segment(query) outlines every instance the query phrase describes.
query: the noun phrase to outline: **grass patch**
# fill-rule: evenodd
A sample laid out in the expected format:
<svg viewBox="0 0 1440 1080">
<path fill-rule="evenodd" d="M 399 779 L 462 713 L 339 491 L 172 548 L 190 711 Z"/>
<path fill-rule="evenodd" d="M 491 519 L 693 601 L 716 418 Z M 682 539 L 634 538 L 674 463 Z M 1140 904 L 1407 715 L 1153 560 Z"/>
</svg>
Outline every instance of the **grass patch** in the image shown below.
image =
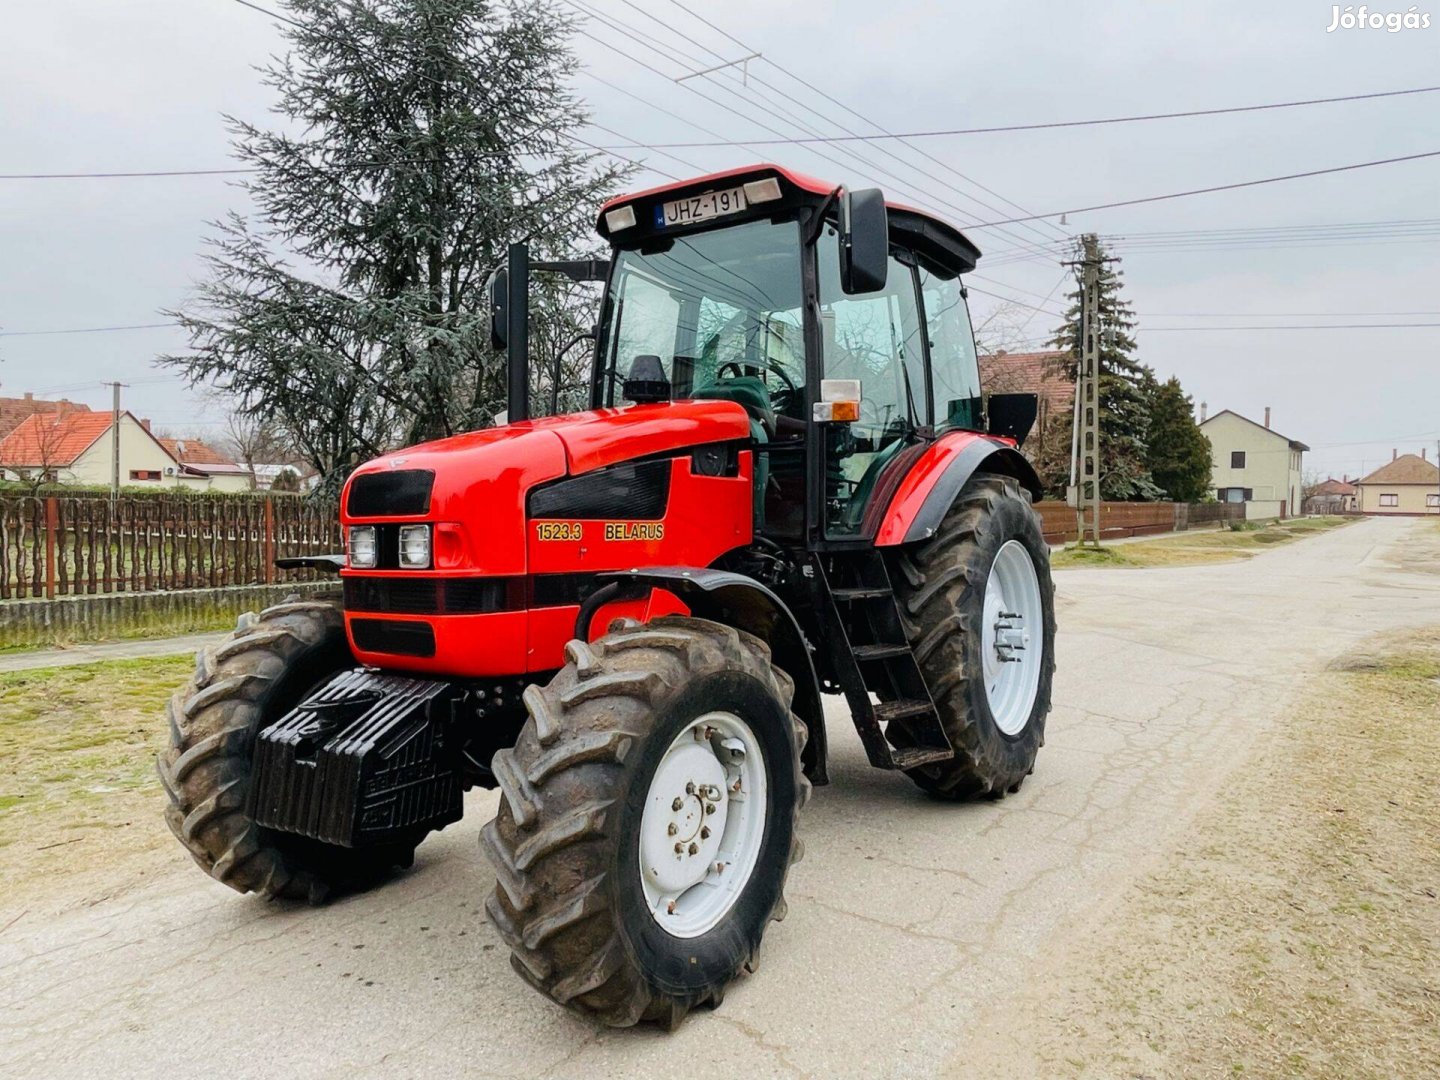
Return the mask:
<svg viewBox="0 0 1440 1080">
<path fill-rule="evenodd" d="M 0 878 L 9 890 L 59 880 L 103 854 L 107 860 L 153 846 L 160 838 L 170 839 L 160 817 L 161 799 L 153 762 L 166 737 L 164 701 L 194 671 L 191 657 L 164 657 L 116 661 L 0 674 L 0 759 L 6 763 L 0 778 Z"/>
<path fill-rule="evenodd" d="M 1195 531 L 1118 545 L 1096 547 L 1071 545 L 1051 556 L 1051 568 L 1104 567 L 1127 569 L 1208 564 L 1249 559 L 1261 550 L 1339 527 L 1353 520 L 1343 517 L 1289 519 L 1261 526 L 1253 522 L 1231 523 L 1245 528 Z"/>
</svg>

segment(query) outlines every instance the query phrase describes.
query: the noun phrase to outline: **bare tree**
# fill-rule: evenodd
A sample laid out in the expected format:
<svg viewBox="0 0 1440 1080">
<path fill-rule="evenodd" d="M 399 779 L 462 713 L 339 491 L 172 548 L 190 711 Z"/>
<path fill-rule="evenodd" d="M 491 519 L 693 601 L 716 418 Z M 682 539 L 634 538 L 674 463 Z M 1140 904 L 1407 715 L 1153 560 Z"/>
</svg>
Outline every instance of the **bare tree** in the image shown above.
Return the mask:
<svg viewBox="0 0 1440 1080">
<path fill-rule="evenodd" d="M 983 355 L 1005 352 L 1027 352 L 1038 343 L 1029 328 L 1036 315 L 1035 310 L 1010 302 L 1003 302 L 975 324 L 974 331 L 977 351 Z"/>
<path fill-rule="evenodd" d="M 238 409 L 230 412 L 226 420 L 223 433 L 218 439 L 216 448 L 247 468 L 251 489 L 257 488 L 256 466 L 261 463 L 272 464 L 289 462 L 295 455 L 290 442 L 277 423 Z"/>
</svg>

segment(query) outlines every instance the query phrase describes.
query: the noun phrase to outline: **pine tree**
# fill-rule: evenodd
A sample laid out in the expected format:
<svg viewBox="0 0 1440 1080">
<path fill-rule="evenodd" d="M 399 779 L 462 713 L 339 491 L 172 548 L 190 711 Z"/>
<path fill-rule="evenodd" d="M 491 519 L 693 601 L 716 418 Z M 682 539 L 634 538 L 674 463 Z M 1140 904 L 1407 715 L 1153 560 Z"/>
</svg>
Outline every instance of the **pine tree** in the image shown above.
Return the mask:
<svg viewBox="0 0 1440 1080">
<path fill-rule="evenodd" d="M 1147 462 L 1155 482 L 1173 501 L 1198 502 L 1209 493 L 1212 473 L 1212 448 L 1208 439 L 1200 429 L 1193 416 L 1193 403 L 1175 376 L 1157 387 L 1152 398 L 1148 435 Z"/>
<path fill-rule="evenodd" d="M 579 150 L 570 135 L 587 117 L 567 85 L 576 63 L 567 46 L 570 22 L 547 2 L 501 5 L 486 0 L 288 0 L 290 53 L 262 71 L 277 97 L 273 130 L 228 117 L 238 157 L 256 172 L 246 187 L 255 211 L 217 222 L 206 259 L 210 273 L 192 306 L 172 313 L 190 332 L 191 352 L 164 358 L 194 385 L 228 390 L 257 419 L 277 422 L 332 487 L 352 462 L 406 444 L 484 425 L 505 403 L 504 360 L 490 348 L 486 279 L 512 241 L 528 240 L 536 258 L 575 255 L 577 241 L 592 234 L 594 208 L 624 173 Z M 578 326 L 585 321 L 563 304 L 556 317 Z M 548 338 L 568 338 L 563 326 Z"/>
<path fill-rule="evenodd" d="M 1117 269 L 1119 258 L 1106 255 L 1102 245 L 1098 289 L 1100 448 L 1101 497 L 1109 500 L 1143 500 L 1159 498 L 1161 493 L 1151 478 L 1145 454 L 1153 370 L 1133 357 L 1137 346 L 1132 335 L 1137 324 L 1129 302 L 1121 298 L 1123 272 Z M 1081 293 L 1078 288 L 1071 295 L 1065 323 L 1055 331 L 1053 346 L 1067 353 L 1060 369 L 1073 382 L 1077 376 L 1080 336 Z"/>
</svg>

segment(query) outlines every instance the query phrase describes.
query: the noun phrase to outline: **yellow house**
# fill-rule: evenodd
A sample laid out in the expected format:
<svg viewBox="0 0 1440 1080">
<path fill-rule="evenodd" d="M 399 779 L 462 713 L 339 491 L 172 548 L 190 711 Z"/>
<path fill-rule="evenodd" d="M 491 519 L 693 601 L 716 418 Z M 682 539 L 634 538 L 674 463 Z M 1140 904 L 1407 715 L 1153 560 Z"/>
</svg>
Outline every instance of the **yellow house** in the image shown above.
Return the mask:
<svg viewBox="0 0 1440 1080">
<path fill-rule="evenodd" d="M 1289 438 L 1269 428 L 1270 410 L 1267 406 L 1263 425 L 1227 409 L 1203 421 L 1200 426 L 1212 445 L 1212 483 L 1219 501 L 1246 504 L 1246 518 L 1297 516 L 1302 512 L 1302 474 L 1303 454 L 1311 448 L 1303 443 Z"/>
<path fill-rule="evenodd" d="M 1410 454 L 1393 456 L 1391 461 L 1357 482 L 1360 512 L 1370 514 L 1416 515 L 1440 514 L 1440 468 L 1428 460 L 1423 450 L 1421 455 Z"/>
<path fill-rule="evenodd" d="M 116 428 L 110 412 L 75 411 L 60 413 L 37 413 L 28 417 L 0 443 L 0 476 L 27 481 L 41 479 L 54 483 L 107 486 L 112 483 Z M 198 467 L 185 464 L 128 411 L 119 416 L 119 478 L 121 486 L 168 488 L 192 491 L 244 491 L 250 488 L 248 474 L 231 463 L 232 472 L 211 465 Z"/>
</svg>

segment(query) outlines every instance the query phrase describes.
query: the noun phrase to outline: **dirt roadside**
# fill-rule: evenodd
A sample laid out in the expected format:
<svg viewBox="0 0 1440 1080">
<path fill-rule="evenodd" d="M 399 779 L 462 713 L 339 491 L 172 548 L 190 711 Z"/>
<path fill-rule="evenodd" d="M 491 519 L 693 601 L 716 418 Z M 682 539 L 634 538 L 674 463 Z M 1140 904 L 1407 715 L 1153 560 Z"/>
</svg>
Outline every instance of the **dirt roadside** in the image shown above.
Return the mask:
<svg viewBox="0 0 1440 1080">
<path fill-rule="evenodd" d="M 1440 626 L 1350 653 L 1311 682 L 1252 759 L 1230 780 L 1167 861 L 1068 938 L 1070 943 L 1013 998 L 980 1018 L 973 1042 L 946 1070 L 955 1077 L 1023 1076 L 1120 1078 L 1225 1076 L 1387 1078 L 1440 1076 L 1440 819 L 1433 804 L 1440 785 Z M 1434 553 L 1406 561 L 1429 564 Z"/>
</svg>

